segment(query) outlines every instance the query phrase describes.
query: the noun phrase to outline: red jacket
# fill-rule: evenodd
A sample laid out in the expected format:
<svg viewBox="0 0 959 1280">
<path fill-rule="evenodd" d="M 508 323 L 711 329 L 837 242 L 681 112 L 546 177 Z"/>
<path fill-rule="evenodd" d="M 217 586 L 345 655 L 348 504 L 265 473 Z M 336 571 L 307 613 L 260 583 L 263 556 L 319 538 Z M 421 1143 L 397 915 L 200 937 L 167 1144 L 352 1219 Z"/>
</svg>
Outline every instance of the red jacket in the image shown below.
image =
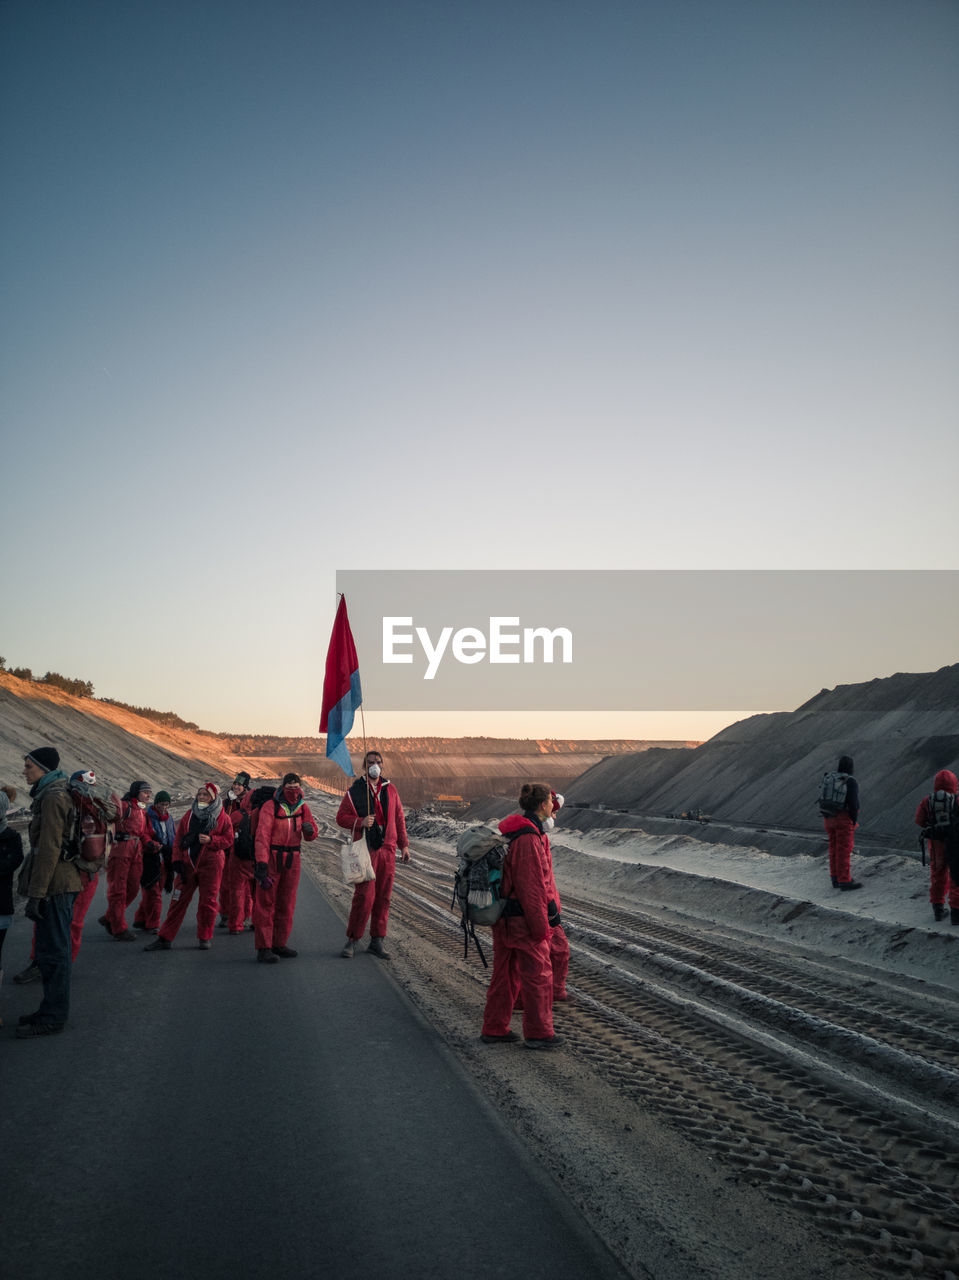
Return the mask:
<svg viewBox="0 0 959 1280">
<path fill-rule="evenodd" d="M 202 846 L 195 860 L 191 859 L 191 855 L 184 843 L 188 839 L 192 805 L 177 823 L 173 849 L 173 861 L 182 861 L 192 860 L 195 864 L 203 851 L 224 852 L 232 847 L 234 836 L 233 828 L 228 815 L 222 809 L 210 834 L 210 842 Z"/>
<path fill-rule="evenodd" d="M 935 776 L 933 787 L 933 792 L 944 791 L 955 795 L 959 794 L 959 781 L 954 773 L 948 770 L 940 770 Z M 916 811 L 915 822 L 921 827 L 928 827 L 931 816 L 929 801 L 930 797 L 926 795 L 920 803 Z"/>
<path fill-rule="evenodd" d="M 256 811 L 255 858 L 257 862 L 268 863 L 271 848 L 299 851 L 302 838 L 311 843 L 317 836 L 317 825 L 300 792 L 298 800 L 291 806 L 282 796 L 282 790 L 278 789 L 272 800 L 268 800 Z"/>
<path fill-rule="evenodd" d="M 115 840 L 120 841 L 130 841 L 132 847 L 133 840 L 140 841 L 135 847 L 140 850 L 146 845 L 157 842 L 145 808 L 141 809 L 137 802 L 122 800 L 118 802 L 118 816 L 115 827 Z"/>
<path fill-rule="evenodd" d="M 508 817 L 499 823 L 498 831 L 507 836 L 519 832 L 511 841 L 503 869 L 502 892 L 505 897 L 518 899 L 522 906 L 524 916 L 531 938 L 538 943 L 549 937 L 550 927 L 548 922 L 547 903 L 552 895 L 549 890 L 545 868 L 549 858 L 546 838 L 533 821 L 520 813 Z"/>
<path fill-rule="evenodd" d="M 379 780 L 375 784 L 364 778 L 360 778 L 351 786 L 342 799 L 336 818 L 338 825 L 351 831 L 353 842 L 357 841 L 363 833 L 362 818 L 371 814 L 379 825 L 383 825 L 384 818 L 381 798 L 386 792 L 386 818 L 383 849 L 394 854 L 397 848 L 406 849 L 409 843 L 402 804 L 395 786 L 387 780 Z M 363 798 L 363 784 L 365 780 L 367 788 L 368 807 Z"/>
</svg>

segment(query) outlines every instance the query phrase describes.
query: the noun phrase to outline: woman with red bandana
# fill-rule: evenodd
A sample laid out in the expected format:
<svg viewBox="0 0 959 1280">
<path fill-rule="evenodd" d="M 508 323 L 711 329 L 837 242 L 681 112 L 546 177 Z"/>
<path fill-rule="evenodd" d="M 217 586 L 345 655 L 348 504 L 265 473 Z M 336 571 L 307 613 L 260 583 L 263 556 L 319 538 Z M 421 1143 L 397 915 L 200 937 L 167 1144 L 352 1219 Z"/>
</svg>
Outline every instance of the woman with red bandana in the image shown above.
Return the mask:
<svg viewBox="0 0 959 1280">
<path fill-rule="evenodd" d="M 281 958 L 295 958 L 298 952 L 287 945 L 292 928 L 301 864 L 300 848 L 302 838 L 311 843 L 317 837 L 317 826 L 303 797 L 298 774 L 288 772 L 272 798 L 260 807 L 256 830 L 254 875 L 256 884 L 253 912 L 255 943 L 258 962 L 275 963 Z"/>
<path fill-rule="evenodd" d="M 218 786 L 211 781 L 199 788 L 192 806 L 178 822 L 174 839 L 172 868 L 175 873 L 174 888 L 165 919 L 154 942 L 145 947 L 146 951 L 168 950 L 184 920 L 187 908 L 195 892 L 199 892 L 197 915 L 198 949 L 209 950 L 212 946 L 212 937 L 217 914 L 217 904 L 226 851 L 232 845 L 233 828 L 228 816 L 224 813 Z"/>
<path fill-rule="evenodd" d="M 518 801 L 522 813 L 505 818 L 499 825 L 500 832 L 509 839 L 509 850 L 502 869 L 501 893 L 507 900 L 506 912 L 492 927 L 493 947 L 493 971 L 488 991 L 481 1036 L 484 1043 L 516 1041 L 519 1036 L 509 1028 L 515 993 L 514 982 L 518 978 L 523 1008 L 523 1032 L 527 1048 L 548 1049 L 562 1043 L 554 1032 L 552 1013 L 553 980 L 550 959 L 550 899 L 546 868 L 549 857 L 544 825 L 551 816 L 553 805 L 551 789 L 545 784 L 524 784 Z"/>
<path fill-rule="evenodd" d="M 943 830 L 956 803 L 959 781 L 954 773 L 948 770 L 940 770 L 934 777 L 933 793 L 920 801 L 914 820 L 928 835 L 930 870 L 930 900 L 936 922 L 944 919 L 947 899 L 950 909 L 951 925 L 959 925 L 959 883 L 952 877 L 946 857 L 946 845 Z"/>
</svg>

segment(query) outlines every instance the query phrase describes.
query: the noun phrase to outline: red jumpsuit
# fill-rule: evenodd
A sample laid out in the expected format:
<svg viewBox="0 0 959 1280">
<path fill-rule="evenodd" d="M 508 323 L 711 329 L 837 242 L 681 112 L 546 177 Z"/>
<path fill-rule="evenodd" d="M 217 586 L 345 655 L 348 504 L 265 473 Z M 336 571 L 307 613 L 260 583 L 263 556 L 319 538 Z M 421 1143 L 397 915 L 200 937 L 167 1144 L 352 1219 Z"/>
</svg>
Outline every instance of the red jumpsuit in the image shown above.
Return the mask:
<svg viewBox="0 0 959 1280">
<path fill-rule="evenodd" d="M 235 841 L 238 829 L 245 815 L 250 812 L 252 793 L 248 792 L 228 811 L 234 830 L 234 846 L 227 859 L 224 877 L 226 888 L 227 919 L 230 933 L 242 932 L 245 922 L 252 919 L 254 878 L 253 871 L 255 863 L 253 859 L 242 859 L 237 856 Z M 250 813 L 251 821 L 251 831 L 255 836 L 255 827 L 258 810 Z M 221 890 L 221 913 L 224 896 Z"/>
<path fill-rule="evenodd" d="M 142 846 L 154 841 L 153 831 L 145 809 L 141 809 L 136 801 L 120 801 L 115 837 L 107 864 L 107 910 L 105 919 L 110 932 L 115 935 L 126 932 L 125 910 L 136 898 L 140 890 L 140 879 L 142 872 Z"/>
<path fill-rule="evenodd" d="M 345 794 L 339 808 L 336 819 L 338 825 L 351 831 L 354 842 L 365 837 L 361 822 L 363 817 L 372 815 L 378 825 L 384 828 L 384 841 L 379 849 L 370 851 L 375 880 L 361 883 L 355 886 L 346 933 L 354 942 L 362 938 L 369 922 L 371 938 L 386 938 L 390 903 L 394 880 L 397 847 L 408 848 L 408 840 L 402 803 L 393 783 L 381 779 L 374 783 L 364 777 L 357 780 Z M 386 811 L 384 822 L 384 802 Z"/>
<path fill-rule="evenodd" d="M 267 800 L 258 811 L 255 841 L 255 862 L 266 865 L 268 878 L 272 881 L 269 887 L 257 883 L 253 907 L 254 939 L 257 951 L 286 946 L 292 929 L 301 865 L 301 840 L 314 841 L 317 835 L 317 825 L 299 790 L 297 800 L 290 804 L 284 798 L 282 789 L 278 789 L 272 800 Z"/>
<path fill-rule="evenodd" d="M 547 903 L 550 897 L 544 866 L 548 852 L 545 845 L 545 836 L 535 822 L 524 815 L 511 815 L 499 824 L 500 832 L 508 836 L 516 832 L 504 863 L 501 891 L 505 897 L 518 900 L 523 910 L 523 915 L 505 915 L 492 927 L 493 947 L 493 970 L 487 995 L 482 1031 L 482 1035 L 503 1036 L 509 1031 L 517 977 L 523 1006 L 523 1032 L 526 1039 L 551 1039 L 554 1034 L 552 1011 L 553 982 L 550 955 Z"/>
<path fill-rule="evenodd" d="M 568 974 L 570 953 L 569 942 L 565 932 L 560 926 L 551 926 L 549 938 L 550 958 L 552 978 L 553 1001 L 564 1001 L 568 999 L 566 984 Z M 549 838 L 544 832 L 544 848 L 543 869 L 547 887 L 548 901 L 554 902 L 557 914 L 561 912 L 561 904 L 555 880 Z M 522 1011 L 522 1001 L 519 995 L 520 985 L 514 956 L 511 966 L 514 996 L 514 1010 Z"/>
<path fill-rule="evenodd" d="M 227 850 L 218 903 L 218 908 L 222 921 L 227 923 L 233 931 L 233 898 L 237 888 L 237 878 L 234 870 L 235 856 L 232 846 Z M 230 819 L 234 832 L 234 841 L 238 826 L 244 812 L 248 810 L 252 794 L 247 790 L 237 799 L 226 799 L 222 807 Z M 241 917 L 239 929 L 242 928 L 242 922 L 245 917 Z"/>
<path fill-rule="evenodd" d="M 959 884 L 951 878 L 945 854 L 945 841 L 930 839 L 928 843 L 930 866 L 930 903 L 935 906 L 944 905 L 947 900 L 951 910 L 959 909 Z M 959 781 L 954 773 L 948 770 L 941 770 L 935 775 L 933 791 L 945 791 L 954 795 L 959 794 Z M 930 797 L 926 796 L 919 804 L 914 820 L 922 828 L 929 826 L 931 821 Z"/>
<path fill-rule="evenodd" d="M 212 940 L 217 912 L 217 903 L 226 850 L 233 842 L 233 828 L 228 816 L 221 810 L 211 831 L 209 843 L 200 846 L 194 862 L 188 847 L 192 806 L 181 818 L 177 826 L 173 849 L 173 863 L 183 863 L 184 871 L 176 876 L 170 902 L 165 919 L 159 931 L 159 938 L 172 942 L 182 924 L 189 904 L 195 892 L 199 891 L 197 914 L 197 936 L 199 941 Z"/>
</svg>

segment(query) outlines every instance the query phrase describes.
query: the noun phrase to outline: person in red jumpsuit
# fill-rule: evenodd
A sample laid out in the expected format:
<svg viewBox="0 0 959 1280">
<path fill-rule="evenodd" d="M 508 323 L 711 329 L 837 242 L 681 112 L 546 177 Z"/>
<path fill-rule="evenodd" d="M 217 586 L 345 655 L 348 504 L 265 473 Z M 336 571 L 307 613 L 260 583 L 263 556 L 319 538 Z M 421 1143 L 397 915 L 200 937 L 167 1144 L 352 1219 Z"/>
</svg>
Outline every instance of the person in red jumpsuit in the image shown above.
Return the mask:
<svg viewBox="0 0 959 1280">
<path fill-rule="evenodd" d="M 945 916 L 945 905 L 948 900 L 950 910 L 950 921 L 952 925 L 959 925 L 959 882 L 952 878 L 946 858 L 946 843 L 931 834 L 928 838 L 930 869 L 930 902 L 933 908 L 934 920 L 941 921 Z M 951 805 L 955 805 L 959 786 L 959 781 L 954 773 L 948 770 L 941 770 L 935 775 L 932 795 L 924 797 L 917 808 L 915 821 L 924 831 L 933 827 L 936 808 L 943 808 L 942 804 L 936 804 L 936 793 L 954 797 Z"/>
<path fill-rule="evenodd" d="M 211 781 L 198 788 L 194 802 L 177 824 L 173 850 L 172 868 L 175 874 L 174 887 L 166 916 L 156 939 L 143 949 L 147 951 L 169 950 L 182 923 L 193 894 L 198 891 L 197 926 L 198 948 L 204 950 L 211 949 L 217 910 L 217 903 L 226 850 L 233 844 L 233 827 L 223 808 L 217 785 Z"/>
<path fill-rule="evenodd" d="M 364 759 L 364 775 L 356 780 L 346 792 L 340 804 L 336 819 L 338 826 L 351 831 L 353 842 L 362 837 L 366 839 L 375 876 L 374 880 L 361 883 L 355 886 L 347 927 L 347 941 L 340 954 L 344 958 L 353 958 L 356 944 L 363 936 L 369 922 L 370 934 L 369 952 L 382 959 L 390 958 L 383 945 L 387 932 L 390 901 L 395 876 L 396 850 L 405 864 L 411 860 L 402 804 L 395 786 L 382 776 L 382 756 L 378 750 L 369 750 Z"/>
<path fill-rule="evenodd" d="M 135 941 L 138 935 L 126 925 L 125 912 L 140 893 L 144 846 L 154 846 L 152 829 L 146 812 L 153 791 L 145 781 L 139 780 L 132 783 L 124 797 L 117 802 L 118 812 L 114 839 L 107 864 L 107 913 L 98 920 L 117 941 Z"/>
<path fill-rule="evenodd" d="M 255 880 L 254 875 L 255 862 L 254 845 L 260 807 L 268 800 L 272 800 L 275 788 L 271 786 L 262 786 L 244 794 L 239 807 L 229 814 L 234 830 L 234 846 L 227 863 L 226 875 L 230 880 L 228 895 L 229 909 L 228 925 L 230 935 L 240 935 L 247 927 L 252 928 Z M 248 831 L 244 834 L 244 823 L 248 824 Z"/>
<path fill-rule="evenodd" d="M 521 813 L 509 816 L 499 824 L 499 831 L 510 840 L 502 872 L 501 893 L 508 901 L 504 915 L 492 926 L 493 948 L 493 970 L 487 995 L 481 1037 L 484 1043 L 515 1041 L 519 1038 L 510 1028 L 515 993 L 514 982 L 518 978 L 523 1010 L 523 1033 L 527 1047 L 535 1049 L 553 1048 L 562 1041 L 554 1032 L 552 1013 L 553 980 L 550 959 L 549 887 L 546 870 L 548 855 L 544 825 L 553 812 L 552 791 L 546 784 L 524 784 L 519 801 Z"/>
<path fill-rule="evenodd" d="M 248 810 L 250 801 L 250 774 L 241 770 L 236 776 L 224 799 L 224 810 L 229 817 L 236 833 L 242 814 Z M 220 891 L 218 907 L 220 914 L 218 924 L 220 928 L 230 928 L 231 904 L 236 878 L 233 871 L 234 853 L 232 848 L 227 853 Z"/>
<path fill-rule="evenodd" d="M 548 897 L 548 913 L 550 924 L 550 959 L 553 989 L 553 1003 L 568 1001 L 567 982 L 570 953 L 568 938 L 561 922 L 561 903 L 555 879 L 550 841 L 550 836 L 555 824 L 555 814 L 563 807 L 564 797 L 552 790 L 551 795 L 553 807 L 552 814 L 543 822 L 545 851 L 544 866 Z M 519 995 L 519 978 L 514 956 L 511 961 L 514 995 L 515 993 L 514 1011 L 522 1011 L 522 1001 Z"/>
<path fill-rule="evenodd" d="M 304 799 L 299 776 L 288 772 L 272 798 L 261 805 L 258 812 L 255 840 L 255 872 L 256 888 L 253 909 L 254 938 L 258 962 L 275 963 L 281 958 L 295 958 L 298 952 L 287 945 L 292 928 L 301 866 L 301 840 L 311 842 L 317 838 L 317 825 Z"/>
<path fill-rule="evenodd" d="M 83 886 L 75 899 L 71 927 L 71 960 L 75 961 L 80 949 L 85 919 L 96 892 L 99 871 L 105 864 L 109 840 L 110 814 L 118 812 L 112 801 L 95 802 L 92 791 L 96 783 L 95 771 L 81 769 L 70 776 L 69 788 L 77 815 L 80 839 L 80 847 L 77 865 Z"/>
<path fill-rule="evenodd" d="M 847 775 L 845 807 L 838 813 L 823 817 L 828 840 L 829 864 L 833 887 L 846 891 L 862 888 L 861 882 L 852 879 L 851 866 L 851 857 L 854 845 L 854 835 L 860 810 L 859 785 L 853 775 L 853 759 L 844 755 L 838 761 L 837 772 Z"/>
</svg>

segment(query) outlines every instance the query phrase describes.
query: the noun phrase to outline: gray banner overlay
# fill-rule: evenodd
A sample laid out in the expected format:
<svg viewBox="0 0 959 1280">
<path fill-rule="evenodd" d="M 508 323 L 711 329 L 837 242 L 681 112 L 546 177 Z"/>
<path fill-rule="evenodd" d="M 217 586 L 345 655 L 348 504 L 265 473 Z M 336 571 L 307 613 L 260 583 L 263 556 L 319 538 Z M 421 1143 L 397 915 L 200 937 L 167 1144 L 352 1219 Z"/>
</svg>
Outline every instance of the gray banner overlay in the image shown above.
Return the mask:
<svg viewBox="0 0 959 1280">
<path fill-rule="evenodd" d="M 959 660 L 959 571 L 344 571 L 337 572 L 337 591 L 344 592 L 358 653 L 365 706 L 385 711 L 472 710 L 657 711 L 792 710 L 823 688 L 887 676 L 899 671 L 930 671 Z"/>
</svg>

